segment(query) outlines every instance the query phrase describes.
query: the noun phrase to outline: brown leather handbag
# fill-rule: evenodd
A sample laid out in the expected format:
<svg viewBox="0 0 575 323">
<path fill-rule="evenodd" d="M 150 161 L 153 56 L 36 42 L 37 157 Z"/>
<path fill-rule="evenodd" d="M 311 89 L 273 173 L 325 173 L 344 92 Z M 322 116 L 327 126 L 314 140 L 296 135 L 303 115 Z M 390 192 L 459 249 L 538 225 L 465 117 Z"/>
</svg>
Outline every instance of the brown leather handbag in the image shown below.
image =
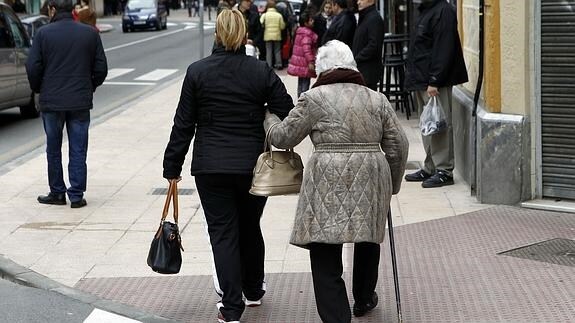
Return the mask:
<svg viewBox="0 0 575 323">
<path fill-rule="evenodd" d="M 251 188 L 249 194 L 260 196 L 270 196 L 294 194 L 299 193 L 302 183 L 304 167 L 301 158 L 293 149 L 289 149 L 280 151 L 273 151 L 269 138 L 271 131 L 275 125 L 273 125 L 268 129 L 264 143 L 264 152 L 259 156 L 254 168 Z"/>
</svg>

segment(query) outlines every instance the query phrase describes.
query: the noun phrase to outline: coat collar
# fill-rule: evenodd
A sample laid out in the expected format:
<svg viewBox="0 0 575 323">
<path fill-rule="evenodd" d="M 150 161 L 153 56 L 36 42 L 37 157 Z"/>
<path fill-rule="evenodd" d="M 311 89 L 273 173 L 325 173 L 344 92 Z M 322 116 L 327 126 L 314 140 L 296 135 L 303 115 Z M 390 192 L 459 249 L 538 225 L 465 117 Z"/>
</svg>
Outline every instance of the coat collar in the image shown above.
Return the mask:
<svg viewBox="0 0 575 323">
<path fill-rule="evenodd" d="M 375 4 L 374 4 L 370 6 L 365 8 L 364 9 L 359 11 L 359 19 L 361 19 L 365 17 L 368 14 L 374 11 L 377 11 Z"/>
<path fill-rule="evenodd" d="M 245 46 L 243 45 L 236 51 L 226 51 L 223 45 L 216 45 L 212 51 L 212 55 L 245 55 Z"/>
<path fill-rule="evenodd" d="M 418 6 L 418 10 L 421 12 L 425 11 L 433 7 L 442 1 L 445 2 L 445 0 L 432 0 L 434 1 L 427 2 L 423 2 Z"/>
<path fill-rule="evenodd" d="M 56 22 L 56 21 L 69 19 L 73 20 L 73 16 L 71 12 L 62 12 L 58 13 L 58 11 L 51 19 L 50 21 L 52 22 Z"/>
</svg>

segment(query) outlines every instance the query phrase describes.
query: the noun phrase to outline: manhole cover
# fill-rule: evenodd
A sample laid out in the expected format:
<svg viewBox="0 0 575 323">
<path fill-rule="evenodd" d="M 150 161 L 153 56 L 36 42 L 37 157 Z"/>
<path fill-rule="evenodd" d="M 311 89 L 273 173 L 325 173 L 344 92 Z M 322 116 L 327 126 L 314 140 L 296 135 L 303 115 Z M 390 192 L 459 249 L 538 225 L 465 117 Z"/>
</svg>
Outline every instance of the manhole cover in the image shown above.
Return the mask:
<svg viewBox="0 0 575 323">
<path fill-rule="evenodd" d="M 153 195 L 167 195 L 168 189 L 169 188 L 154 188 L 150 194 Z M 193 194 L 195 191 L 195 189 L 178 189 L 178 195 L 193 195 Z"/>
<path fill-rule="evenodd" d="M 575 240 L 557 238 L 522 247 L 499 253 L 500 255 L 504 255 L 527 259 L 545 262 L 555 264 L 575 267 Z"/>
</svg>

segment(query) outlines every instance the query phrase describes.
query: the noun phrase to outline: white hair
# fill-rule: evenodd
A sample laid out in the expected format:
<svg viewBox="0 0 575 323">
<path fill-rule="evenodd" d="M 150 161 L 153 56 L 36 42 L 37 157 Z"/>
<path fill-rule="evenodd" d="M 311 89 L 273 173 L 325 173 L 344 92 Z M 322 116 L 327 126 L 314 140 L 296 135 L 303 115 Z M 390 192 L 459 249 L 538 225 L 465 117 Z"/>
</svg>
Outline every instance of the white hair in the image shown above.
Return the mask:
<svg viewBox="0 0 575 323">
<path fill-rule="evenodd" d="M 358 71 L 356 62 L 355 61 L 351 49 L 343 42 L 336 40 L 331 40 L 321 47 L 319 48 L 316 59 L 316 72 L 318 75 L 326 71 L 337 68 Z"/>
</svg>

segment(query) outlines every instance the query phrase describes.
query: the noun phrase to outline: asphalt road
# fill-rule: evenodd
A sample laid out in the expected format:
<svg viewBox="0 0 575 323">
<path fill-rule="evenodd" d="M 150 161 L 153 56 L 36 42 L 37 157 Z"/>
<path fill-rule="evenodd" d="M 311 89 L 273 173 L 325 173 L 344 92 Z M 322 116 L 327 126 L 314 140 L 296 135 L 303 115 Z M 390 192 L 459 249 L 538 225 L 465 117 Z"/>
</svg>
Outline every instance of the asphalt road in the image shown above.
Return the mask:
<svg viewBox="0 0 575 323">
<path fill-rule="evenodd" d="M 72 323 L 83 322 L 90 314 L 94 309 L 92 306 L 76 301 L 56 293 L 34 288 L 26 287 L 19 285 L 0 279 L 0 322 L 10 322 L 14 323 L 29 322 L 51 322 Z"/>
<path fill-rule="evenodd" d="M 102 121 L 115 111 L 120 111 L 123 106 L 183 75 L 188 65 L 200 58 L 199 46 L 200 34 L 198 27 L 194 24 L 182 22 L 170 22 L 167 30 L 159 31 L 141 31 L 124 34 L 121 30 L 120 20 L 108 20 L 98 20 L 112 25 L 116 28 L 110 32 L 101 34 L 108 61 L 109 75 L 105 83 L 97 89 L 94 99 L 94 108 L 92 112 L 92 125 Z M 0 112 L 0 173 L 4 173 L 16 166 L 22 161 L 21 157 L 39 147 L 43 146 L 45 142 L 41 118 L 27 120 L 20 117 L 18 108 L 16 108 Z M 204 32 L 204 52 L 209 53 L 213 40 L 213 24 L 208 24 Z"/>
</svg>

